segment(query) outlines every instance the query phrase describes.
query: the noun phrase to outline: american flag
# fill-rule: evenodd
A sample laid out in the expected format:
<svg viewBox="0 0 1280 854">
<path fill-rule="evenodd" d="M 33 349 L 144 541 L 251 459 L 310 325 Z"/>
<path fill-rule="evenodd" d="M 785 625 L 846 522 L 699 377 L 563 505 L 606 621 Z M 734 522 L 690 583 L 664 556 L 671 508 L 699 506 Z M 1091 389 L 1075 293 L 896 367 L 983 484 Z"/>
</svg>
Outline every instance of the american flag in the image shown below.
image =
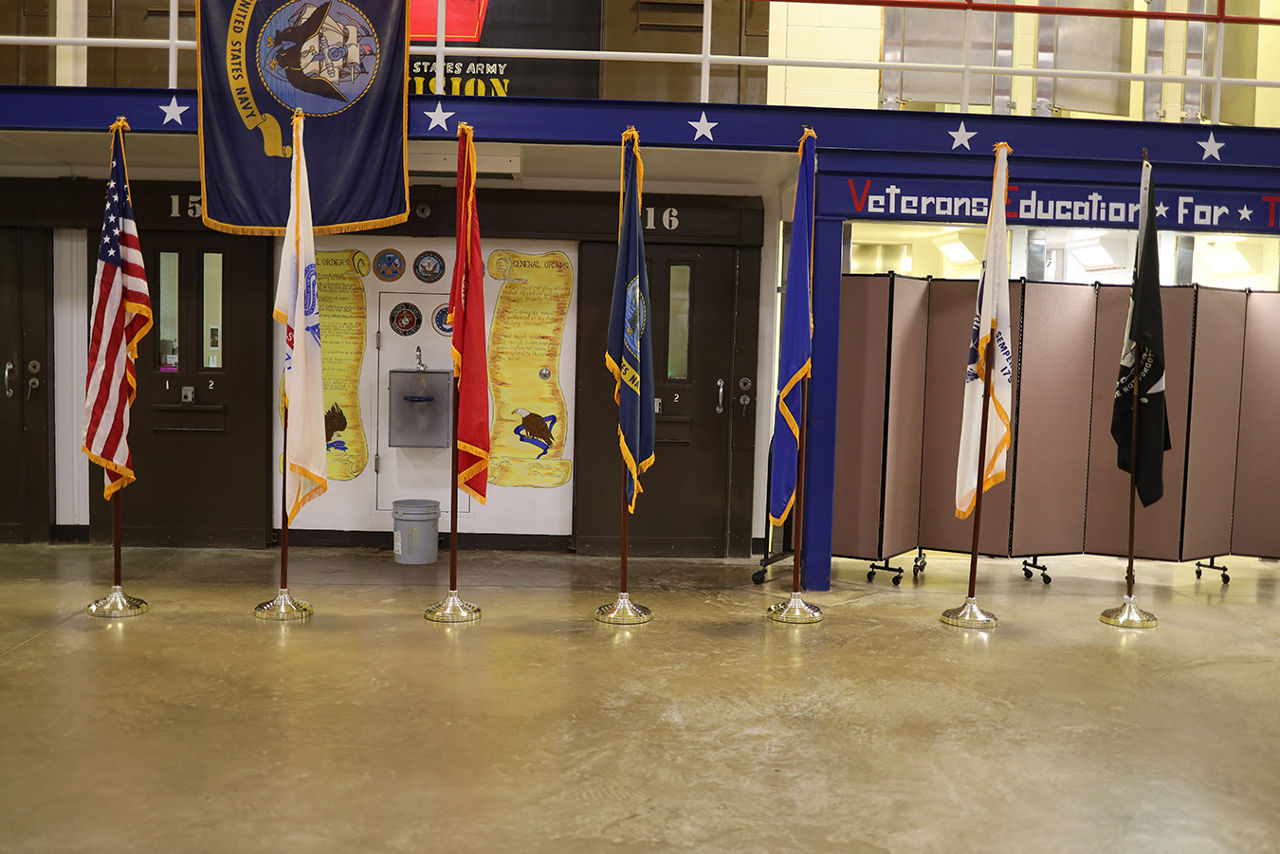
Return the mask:
<svg viewBox="0 0 1280 854">
<path fill-rule="evenodd" d="M 105 470 L 104 498 L 109 500 L 115 492 L 135 480 L 128 440 L 130 406 L 135 398 L 137 345 L 152 325 L 152 312 L 145 271 L 128 188 L 123 139 L 127 124 L 122 117 L 111 126 L 112 146 L 110 176 L 107 185 L 91 322 L 86 388 L 84 452 Z"/>
</svg>

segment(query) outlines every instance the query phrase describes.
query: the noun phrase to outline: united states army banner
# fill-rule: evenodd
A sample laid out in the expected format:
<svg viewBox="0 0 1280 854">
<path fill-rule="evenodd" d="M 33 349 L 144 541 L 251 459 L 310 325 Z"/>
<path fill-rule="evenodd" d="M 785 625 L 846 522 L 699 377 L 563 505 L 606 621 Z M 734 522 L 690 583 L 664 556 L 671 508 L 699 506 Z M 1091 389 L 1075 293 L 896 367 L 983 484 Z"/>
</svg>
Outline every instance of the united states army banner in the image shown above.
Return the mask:
<svg viewBox="0 0 1280 854">
<path fill-rule="evenodd" d="M 306 115 L 314 229 L 317 234 L 357 231 L 401 223 L 408 217 L 406 60 L 407 54 L 407 14 L 404 0 L 284 0 L 198 0 L 200 146 L 204 224 L 234 234 L 283 234 L 290 211 L 290 121 L 296 110 Z"/>
</svg>

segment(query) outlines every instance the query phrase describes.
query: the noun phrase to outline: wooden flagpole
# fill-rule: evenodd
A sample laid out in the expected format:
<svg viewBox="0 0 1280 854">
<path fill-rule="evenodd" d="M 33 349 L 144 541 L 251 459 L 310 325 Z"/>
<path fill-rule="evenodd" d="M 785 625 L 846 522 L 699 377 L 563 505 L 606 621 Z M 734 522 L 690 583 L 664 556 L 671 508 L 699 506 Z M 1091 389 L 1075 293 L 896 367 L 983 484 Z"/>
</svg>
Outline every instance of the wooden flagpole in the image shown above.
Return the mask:
<svg viewBox="0 0 1280 854">
<path fill-rule="evenodd" d="M 481 609 L 478 605 L 461 599 L 458 594 L 457 570 L 458 542 L 459 439 L 458 435 L 461 375 L 453 377 L 452 387 L 451 448 L 450 493 L 449 589 L 447 597 L 424 610 L 424 618 L 432 622 L 449 623 L 471 622 L 481 618 Z M 454 322 L 462 322 L 460 317 Z"/>
<path fill-rule="evenodd" d="M 1134 602 L 1134 574 L 1138 451 L 1139 412 L 1140 402 L 1139 381 L 1143 364 L 1142 349 L 1133 337 L 1133 310 L 1136 304 L 1135 293 L 1141 273 L 1140 265 L 1135 271 L 1135 279 L 1131 292 L 1129 325 L 1126 330 L 1127 342 L 1133 341 L 1131 424 L 1130 448 L 1129 533 L 1126 578 L 1126 591 L 1124 602 L 1120 607 L 1104 610 L 1099 617 L 1102 622 L 1121 628 L 1152 628 L 1158 625 L 1158 620 L 1154 614 L 1137 608 Z M 1138 265 L 1142 260 L 1142 234 L 1140 230 Z M 1144 177 L 1147 161 L 1147 150 L 1143 148 Z M 1154 222 L 1147 222 L 1148 227 L 1154 229 Z M 1158 279 L 1153 286 L 1160 287 Z M 1144 185 L 1149 194 L 1149 185 Z"/>
<path fill-rule="evenodd" d="M 284 449 L 283 460 L 281 502 L 282 514 L 281 547 L 280 589 L 285 591 L 288 587 L 287 569 L 288 565 L 288 543 L 289 511 L 287 491 L 288 482 L 288 448 L 287 444 L 288 424 L 288 409 L 286 405 L 282 420 L 282 445 Z"/>
<path fill-rule="evenodd" d="M 629 517 L 627 495 L 627 480 L 630 472 L 624 464 L 623 468 L 621 512 L 620 543 L 621 560 L 620 565 L 620 593 L 628 594 L 628 583 Z"/>
<path fill-rule="evenodd" d="M 452 404 L 453 408 L 452 429 L 450 511 L 450 566 L 449 591 L 458 590 L 457 579 L 457 563 L 458 541 L 457 524 L 458 508 L 458 461 L 459 457 L 458 434 L 460 394 L 460 377 L 454 381 Z"/>
<path fill-rule="evenodd" d="M 254 616 L 259 619 L 274 621 L 290 621 L 307 619 L 313 612 L 312 606 L 307 602 L 292 597 L 288 591 L 288 539 L 289 521 L 288 488 L 289 457 L 288 450 L 288 407 L 286 406 L 282 419 L 282 444 L 281 533 L 280 585 L 278 595 L 272 599 L 261 603 L 254 608 Z"/>
<path fill-rule="evenodd" d="M 121 509 L 120 502 L 123 489 L 118 489 L 112 497 L 113 513 L 113 541 L 114 563 L 114 575 L 113 586 L 117 588 L 122 587 L 121 537 L 122 539 Z"/>
<path fill-rule="evenodd" d="M 965 605 L 944 611 L 941 616 L 942 623 L 963 628 L 985 630 L 997 628 L 999 621 L 995 614 L 979 608 L 975 600 L 977 567 L 981 525 L 981 515 L 985 477 L 987 439 L 992 377 L 993 335 L 989 335 L 981 360 L 985 366 L 978 454 L 978 461 L 973 513 L 973 529 L 967 597 Z"/>
<path fill-rule="evenodd" d="M 801 554 L 803 542 L 803 503 L 806 457 L 806 429 L 809 377 L 805 376 L 801 381 L 801 401 L 797 451 L 797 475 L 792 520 L 793 570 L 793 594 L 801 592 Z"/>
<path fill-rule="evenodd" d="M 988 336 L 983 357 L 985 366 L 978 454 L 977 479 L 975 501 L 973 516 L 973 532 L 967 597 L 972 600 L 976 594 L 976 580 L 985 474 L 985 458 L 991 389 L 992 351 L 992 337 Z"/>
<path fill-rule="evenodd" d="M 1130 473 L 1128 559 L 1126 577 L 1126 597 L 1132 598 L 1135 578 L 1134 571 L 1135 544 L 1136 496 L 1136 484 L 1139 402 L 1139 349 L 1135 343 L 1134 355 L 1131 438 Z"/>
</svg>

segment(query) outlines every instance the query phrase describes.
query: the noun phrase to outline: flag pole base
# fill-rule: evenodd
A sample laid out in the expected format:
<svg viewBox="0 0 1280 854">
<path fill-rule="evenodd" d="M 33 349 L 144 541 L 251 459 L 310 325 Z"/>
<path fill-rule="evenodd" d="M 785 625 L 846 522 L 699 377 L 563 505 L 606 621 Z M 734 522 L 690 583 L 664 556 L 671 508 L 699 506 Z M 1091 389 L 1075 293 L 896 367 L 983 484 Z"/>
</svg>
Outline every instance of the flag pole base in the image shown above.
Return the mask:
<svg viewBox="0 0 1280 854">
<path fill-rule="evenodd" d="M 309 619 L 313 612 L 312 606 L 307 602 L 291 597 L 287 588 L 281 588 L 276 598 L 258 604 L 254 610 L 254 616 L 260 620 L 273 621 L 296 621 Z"/>
<path fill-rule="evenodd" d="M 477 605 L 462 600 L 458 595 L 456 590 L 450 590 L 447 598 L 426 608 L 424 614 L 426 620 L 443 623 L 459 623 L 479 620 L 481 616 L 481 608 Z"/>
<path fill-rule="evenodd" d="M 823 618 L 821 607 L 804 602 L 799 591 L 793 591 L 788 601 L 775 603 L 766 610 L 766 618 L 776 622 L 794 624 L 806 624 L 820 622 Z"/>
<path fill-rule="evenodd" d="M 112 587 L 111 593 L 106 597 L 97 600 L 86 607 L 86 613 L 91 616 L 103 618 L 115 618 L 136 616 L 146 613 L 149 609 L 149 605 L 145 600 L 125 594 L 120 586 L 116 585 Z"/>
<path fill-rule="evenodd" d="M 626 625 L 642 624 L 648 622 L 652 619 L 652 612 L 649 608 L 631 602 L 628 593 L 622 591 L 615 602 L 601 606 L 595 612 L 595 619 L 604 623 Z"/>
<path fill-rule="evenodd" d="M 1100 621 L 1106 624 L 1122 628 L 1154 628 L 1159 624 L 1156 615 L 1136 607 L 1133 596 L 1125 596 L 1123 605 L 1119 607 L 1105 610 L 1100 614 Z"/>
<path fill-rule="evenodd" d="M 997 627 L 999 622 L 995 614 L 984 611 L 978 607 L 974 598 L 968 596 L 963 606 L 943 611 L 940 618 L 944 624 L 968 629 L 991 630 Z"/>
</svg>

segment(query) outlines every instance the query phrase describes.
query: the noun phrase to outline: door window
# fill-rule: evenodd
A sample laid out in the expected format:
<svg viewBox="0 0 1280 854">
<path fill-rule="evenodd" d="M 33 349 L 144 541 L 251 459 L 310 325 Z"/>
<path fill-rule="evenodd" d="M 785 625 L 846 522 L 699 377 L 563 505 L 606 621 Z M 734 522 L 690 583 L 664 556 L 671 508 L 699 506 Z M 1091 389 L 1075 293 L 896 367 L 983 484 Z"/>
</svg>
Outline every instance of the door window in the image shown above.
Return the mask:
<svg viewBox="0 0 1280 854">
<path fill-rule="evenodd" d="M 180 284 L 179 279 L 179 252 L 163 251 L 159 253 L 158 318 L 159 316 L 157 348 L 159 369 L 163 371 L 177 371 L 179 367 L 179 317 Z"/>
<path fill-rule="evenodd" d="M 688 366 L 690 315 L 690 304 L 692 277 L 692 266 L 686 263 L 670 264 L 668 269 L 669 289 L 667 344 L 667 380 L 685 380 L 689 377 Z"/>
<path fill-rule="evenodd" d="M 223 312 L 223 257 L 221 252 L 205 252 L 203 256 L 203 306 L 202 319 L 203 358 L 202 365 L 206 368 L 224 368 L 222 358 Z"/>
</svg>

